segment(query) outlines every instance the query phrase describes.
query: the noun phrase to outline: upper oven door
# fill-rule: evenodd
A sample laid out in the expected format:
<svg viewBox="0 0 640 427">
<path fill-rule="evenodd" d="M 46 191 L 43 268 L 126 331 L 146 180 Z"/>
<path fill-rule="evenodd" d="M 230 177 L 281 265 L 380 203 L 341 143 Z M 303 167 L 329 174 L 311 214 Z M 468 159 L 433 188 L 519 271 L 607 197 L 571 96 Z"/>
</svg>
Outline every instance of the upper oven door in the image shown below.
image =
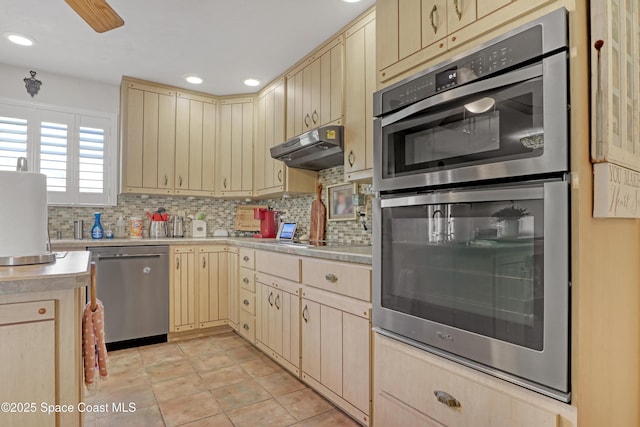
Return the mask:
<svg viewBox="0 0 640 427">
<path fill-rule="evenodd" d="M 561 52 L 534 64 L 488 79 L 482 80 L 437 94 L 389 115 L 376 120 L 374 130 L 374 186 L 377 191 L 384 191 L 512 177 L 559 172 L 568 170 L 567 53 Z"/>
</svg>

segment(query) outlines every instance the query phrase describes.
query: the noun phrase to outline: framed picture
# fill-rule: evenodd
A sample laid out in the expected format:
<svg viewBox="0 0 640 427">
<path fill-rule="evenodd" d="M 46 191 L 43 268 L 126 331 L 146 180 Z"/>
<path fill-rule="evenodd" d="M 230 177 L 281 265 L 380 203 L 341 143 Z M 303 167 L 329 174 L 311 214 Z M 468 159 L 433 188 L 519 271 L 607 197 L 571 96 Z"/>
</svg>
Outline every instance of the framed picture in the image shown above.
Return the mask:
<svg viewBox="0 0 640 427">
<path fill-rule="evenodd" d="M 353 204 L 353 196 L 357 189 L 355 183 L 342 184 L 332 185 L 327 187 L 328 215 L 328 221 L 356 220 L 356 210 Z"/>
</svg>

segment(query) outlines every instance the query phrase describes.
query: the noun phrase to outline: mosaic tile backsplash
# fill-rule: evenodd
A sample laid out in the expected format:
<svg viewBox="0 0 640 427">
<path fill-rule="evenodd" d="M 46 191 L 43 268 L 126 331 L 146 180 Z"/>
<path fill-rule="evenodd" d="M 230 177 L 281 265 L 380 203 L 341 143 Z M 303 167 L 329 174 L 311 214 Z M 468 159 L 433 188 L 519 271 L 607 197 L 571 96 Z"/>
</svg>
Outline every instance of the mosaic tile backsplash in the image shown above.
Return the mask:
<svg viewBox="0 0 640 427">
<path fill-rule="evenodd" d="M 69 207 L 53 206 L 49 207 L 49 224 L 51 237 L 55 238 L 59 230 L 63 239 L 73 239 L 73 220 L 80 219 L 85 221 L 84 237 L 90 237 L 90 229 L 93 223 L 93 213 L 97 211 L 102 212 L 101 221 L 105 230 L 111 229 L 115 231 L 115 222 L 121 215 L 126 221 L 132 216 L 142 216 L 145 220 L 145 230 L 148 231 L 149 222 L 145 215 L 147 211 L 153 212 L 159 207 L 163 207 L 171 214 L 177 214 L 182 211 L 192 214 L 203 211 L 206 216 L 208 237 L 213 236 L 213 232 L 218 229 L 227 230 L 231 236 L 250 236 L 254 233 L 234 231 L 236 206 L 243 204 L 264 204 L 282 212 L 282 219 L 297 223 L 301 234 L 309 234 L 311 204 L 315 197 L 314 195 L 246 202 L 235 200 L 156 196 L 152 195 L 144 199 L 139 195 L 121 194 L 118 198 L 117 207 Z M 359 192 L 366 195 L 366 206 L 358 209 L 364 209 L 367 230 L 365 230 L 360 217 L 355 220 L 343 221 L 327 221 L 326 236 L 327 240 L 358 244 L 371 244 L 371 209 L 372 187 L 367 184 L 359 184 Z M 343 166 L 324 170 L 319 172 L 319 180 L 325 189 L 322 194 L 323 203 L 327 206 L 326 186 L 342 183 L 344 179 Z M 185 224 L 185 236 L 190 238 L 191 228 L 187 220 Z"/>
</svg>

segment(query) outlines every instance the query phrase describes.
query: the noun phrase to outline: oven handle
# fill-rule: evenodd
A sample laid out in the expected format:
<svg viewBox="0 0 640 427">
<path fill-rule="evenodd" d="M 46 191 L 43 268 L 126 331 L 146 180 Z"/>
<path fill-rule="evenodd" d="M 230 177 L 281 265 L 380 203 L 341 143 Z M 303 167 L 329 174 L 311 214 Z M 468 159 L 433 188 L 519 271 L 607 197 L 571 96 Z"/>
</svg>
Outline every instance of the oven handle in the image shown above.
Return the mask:
<svg viewBox="0 0 640 427">
<path fill-rule="evenodd" d="M 447 204 L 481 202 L 507 200 L 528 200 L 543 199 L 545 194 L 545 190 L 548 186 L 562 181 L 556 181 L 554 182 L 546 182 L 542 185 L 496 189 L 459 191 L 439 192 L 426 194 L 414 195 L 389 199 L 381 199 L 381 208 L 412 206 L 438 204 Z"/>
<path fill-rule="evenodd" d="M 388 116 L 381 119 L 381 123 L 383 127 L 389 125 L 439 104 L 452 101 L 472 95 L 520 83 L 543 75 L 543 64 L 539 63 L 528 67 L 512 71 L 502 75 L 473 83 L 446 91 L 437 95 L 432 96 L 409 106 Z"/>
</svg>

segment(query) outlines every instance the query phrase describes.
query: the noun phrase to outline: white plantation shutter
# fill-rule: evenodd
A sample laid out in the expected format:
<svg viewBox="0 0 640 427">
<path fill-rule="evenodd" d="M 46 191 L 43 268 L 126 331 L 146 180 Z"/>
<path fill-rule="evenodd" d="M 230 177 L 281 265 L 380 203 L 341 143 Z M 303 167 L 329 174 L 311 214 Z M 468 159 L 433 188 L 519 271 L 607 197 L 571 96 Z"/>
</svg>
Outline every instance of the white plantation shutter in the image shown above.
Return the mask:
<svg viewBox="0 0 640 427">
<path fill-rule="evenodd" d="M 79 191 L 82 193 L 102 193 L 104 189 L 104 129 L 84 127 L 80 127 L 80 135 L 79 140 L 80 144 L 79 159 Z"/>
<path fill-rule="evenodd" d="M 0 170 L 15 170 L 18 157 L 27 157 L 30 170 L 40 172 L 47 176 L 48 204 L 69 205 L 114 205 L 116 201 L 116 178 L 117 174 L 115 156 L 117 152 L 115 133 L 116 120 L 114 116 L 99 114 L 85 114 L 62 109 L 27 107 L 0 102 Z"/>
<path fill-rule="evenodd" d="M 0 116 L 0 170 L 16 170 L 17 159 L 20 157 L 27 157 L 27 122 L 26 118 L 7 117 Z"/>
<path fill-rule="evenodd" d="M 40 133 L 40 167 L 39 171 L 47 176 L 47 192 L 67 192 L 68 135 L 68 125 L 61 123 L 41 122 Z"/>
</svg>

